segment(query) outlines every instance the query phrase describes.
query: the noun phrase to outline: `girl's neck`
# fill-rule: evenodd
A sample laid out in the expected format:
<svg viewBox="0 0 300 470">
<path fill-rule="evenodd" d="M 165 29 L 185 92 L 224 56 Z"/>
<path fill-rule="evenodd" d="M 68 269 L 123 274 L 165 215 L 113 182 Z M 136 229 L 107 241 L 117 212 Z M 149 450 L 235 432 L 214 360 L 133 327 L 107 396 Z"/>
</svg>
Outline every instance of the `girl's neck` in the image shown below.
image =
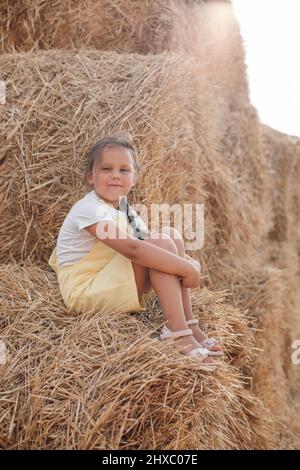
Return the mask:
<svg viewBox="0 0 300 470">
<path fill-rule="evenodd" d="M 114 205 L 111 201 L 109 201 L 107 200 L 98 194 L 94 188 L 93 191 L 99 199 L 103 200 L 106 204 L 112 207 L 117 210 L 118 210 L 119 205 L 117 201 Z"/>
</svg>

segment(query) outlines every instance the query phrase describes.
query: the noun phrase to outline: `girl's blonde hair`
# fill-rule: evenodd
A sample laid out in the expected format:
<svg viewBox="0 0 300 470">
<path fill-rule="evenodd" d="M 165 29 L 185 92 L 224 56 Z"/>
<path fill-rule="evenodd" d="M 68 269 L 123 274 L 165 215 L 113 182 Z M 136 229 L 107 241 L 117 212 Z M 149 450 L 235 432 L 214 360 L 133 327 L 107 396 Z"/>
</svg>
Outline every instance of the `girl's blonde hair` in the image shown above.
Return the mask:
<svg viewBox="0 0 300 470">
<path fill-rule="evenodd" d="M 84 173 L 86 177 L 89 173 L 93 171 L 94 165 L 99 163 L 101 159 L 101 156 L 105 148 L 112 147 L 123 147 L 130 150 L 132 157 L 135 171 L 138 172 L 139 170 L 139 166 L 137 160 L 137 153 L 135 147 L 129 134 L 125 133 L 118 132 L 107 135 L 95 142 L 95 143 L 88 151 L 86 155 Z"/>
</svg>

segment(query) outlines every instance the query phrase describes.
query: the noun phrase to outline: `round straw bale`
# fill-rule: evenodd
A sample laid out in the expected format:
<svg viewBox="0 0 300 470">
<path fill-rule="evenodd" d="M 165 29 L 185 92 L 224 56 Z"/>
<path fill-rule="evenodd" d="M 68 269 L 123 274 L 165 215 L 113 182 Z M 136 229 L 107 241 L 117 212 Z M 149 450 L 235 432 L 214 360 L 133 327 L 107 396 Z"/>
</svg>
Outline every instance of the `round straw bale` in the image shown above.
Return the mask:
<svg viewBox="0 0 300 470">
<path fill-rule="evenodd" d="M 269 236 L 272 239 L 280 241 L 288 241 L 297 245 L 300 240 L 300 140 L 299 138 L 285 134 L 262 123 L 261 128 L 261 137 L 263 149 L 269 166 L 272 179 L 272 199 L 274 218 L 273 216 L 272 225 Z"/>
<path fill-rule="evenodd" d="M 205 246 L 210 252 L 217 243 L 221 251 L 236 235 L 236 229 L 244 231 L 243 224 L 239 225 L 236 204 L 231 194 L 232 182 L 229 172 L 215 148 L 210 128 L 212 119 L 210 89 L 204 74 L 198 77 L 199 65 L 185 57 L 166 54 L 149 56 L 121 55 L 113 52 L 83 51 L 78 52 L 57 50 L 1 56 L 0 71 L 7 84 L 7 101 L 1 108 L 1 183 L 3 190 L 1 229 L 1 261 L 33 259 L 37 261 L 47 261 L 63 220 L 71 206 L 90 189 L 83 177 L 84 154 L 96 139 L 113 131 L 126 131 L 132 134 L 138 150 L 141 169 L 137 185 L 129 198 L 131 203 L 144 203 L 151 216 L 150 203 L 187 204 L 205 204 Z M 172 170 L 166 172 L 166 165 Z"/>
<path fill-rule="evenodd" d="M 235 17 L 232 5 L 226 1 L 219 1 L 153 0 L 73 0 L 44 2 L 44 0 L 16 0 L 11 4 L 2 1 L 0 29 L 2 39 L 2 52 L 18 52 L 42 49 L 67 49 L 87 47 L 102 50 L 114 50 L 120 53 L 156 54 L 165 51 L 183 53 L 194 56 L 198 60 L 206 64 L 207 71 L 215 85 L 222 88 L 224 95 L 233 96 L 240 94 L 248 96 L 248 85 L 246 75 L 245 56 L 239 25 Z"/>
<path fill-rule="evenodd" d="M 251 392 L 241 369 L 225 363 L 213 374 L 203 371 L 202 365 L 198 370 L 191 371 L 189 359 L 173 351 L 170 345 L 159 342 L 156 338 L 163 322 L 157 307 L 152 307 L 152 316 L 148 318 L 115 312 L 89 312 L 78 316 L 66 315 L 66 310 L 58 296 L 54 275 L 32 264 L 21 267 L 11 264 L 1 266 L 2 289 L 1 318 L 1 338 L 5 342 L 7 354 L 6 363 L 1 366 L 0 437 L 1 447 L 7 449 L 183 449 L 230 449 L 269 448 L 272 444 L 272 424 L 262 404 Z M 223 332 L 225 341 L 234 348 L 235 335 L 231 328 L 226 326 L 227 318 L 232 315 L 237 318 L 238 314 L 226 301 L 223 293 L 213 293 L 203 289 L 199 298 L 194 297 L 194 302 L 204 307 L 206 317 L 212 318 L 216 312 L 218 332 Z"/>
<path fill-rule="evenodd" d="M 281 435 L 288 427 L 292 419 L 294 411 L 293 398 L 299 384 L 300 378 L 291 359 L 293 341 L 299 338 L 300 327 L 299 322 L 299 286 L 300 278 L 297 272 L 297 256 L 291 245 L 281 246 L 273 242 L 272 246 L 268 245 L 262 247 L 260 253 L 255 256 L 239 258 L 225 257 L 218 263 L 216 258 L 210 261 L 210 279 L 212 288 L 227 288 L 232 294 L 232 303 L 234 307 L 243 311 L 249 318 L 248 327 L 255 331 L 255 349 L 251 350 L 249 365 L 253 382 L 253 390 L 269 410 L 272 416 L 276 430 L 274 436 L 276 448 L 281 445 Z"/>
</svg>

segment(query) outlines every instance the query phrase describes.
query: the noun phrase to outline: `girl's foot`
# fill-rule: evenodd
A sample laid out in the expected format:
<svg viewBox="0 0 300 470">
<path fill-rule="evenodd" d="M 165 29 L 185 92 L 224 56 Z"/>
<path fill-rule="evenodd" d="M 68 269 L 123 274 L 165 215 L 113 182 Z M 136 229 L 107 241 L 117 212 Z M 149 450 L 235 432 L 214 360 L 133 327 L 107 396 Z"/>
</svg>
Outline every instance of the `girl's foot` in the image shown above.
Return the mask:
<svg viewBox="0 0 300 470">
<path fill-rule="evenodd" d="M 191 351 L 196 348 L 203 348 L 195 338 L 191 335 L 189 336 L 185 336 L 177 338 L 175 338 L 175 341 L 176 347 L 180 353 L 185 355 L 189 353 Z M 214 363 L 213 359 L 208 356 L 201 361 L 204 363 Z"/>
<path fill-rule="evenodd" d="M 220 364 L 213 361 L 209 356 L 209 350 L 205 348 L 197 342 L 193 336 L 192 329 L 189 328 L 181 330 L 170 330 L 165 324 L 160 335 L 160 340 L 172 340 L 175 348 L 180 354 L 188 356 L 195 361 L 200 364 L 205 364 L 206 369 L 213 371 Z"/>
<path fill-rule="evenodd" d="M 204 340 L 208 338 L 198 325 L 198 321 L 196 319 L 197 323 L 188 322 L 189 329 L 190 328 L 191 328 L 193 332 L 193 335 L 197 342 L 200 343 Z M 213 351 L 222 351 L 222 349 L 221 345 L 217 342 L 211 346 L 210 347 L 209 349 Z"/>
</svg>

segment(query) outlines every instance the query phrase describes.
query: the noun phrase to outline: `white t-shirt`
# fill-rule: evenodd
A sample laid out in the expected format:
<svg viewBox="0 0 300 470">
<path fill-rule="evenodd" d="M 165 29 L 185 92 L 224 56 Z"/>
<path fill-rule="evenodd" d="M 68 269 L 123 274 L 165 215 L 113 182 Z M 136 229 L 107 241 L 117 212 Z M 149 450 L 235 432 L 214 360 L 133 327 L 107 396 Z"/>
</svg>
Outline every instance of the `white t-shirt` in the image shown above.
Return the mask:
<svg viewBox="0 0 300 470">
<path fill-rule="evenodd" d="M 92 190 L 81 199 L 74 204 L 67 215 L 59 231 L 57 242 L 57 262 L 59 266 L 72 264 L 78 261 L 84 256 L 89 253 L 97 242 L 97 238 L 86 230 L 85 227 L 101 221 L 112 221 L 116 222 L 117 216 L 122 216 L 126 219 L 125 213 L 116 209 L 105 202 Z M 147 231 L 147 227 L 135 211 L 134 212 L 141 226 Z"/>
</svg>

